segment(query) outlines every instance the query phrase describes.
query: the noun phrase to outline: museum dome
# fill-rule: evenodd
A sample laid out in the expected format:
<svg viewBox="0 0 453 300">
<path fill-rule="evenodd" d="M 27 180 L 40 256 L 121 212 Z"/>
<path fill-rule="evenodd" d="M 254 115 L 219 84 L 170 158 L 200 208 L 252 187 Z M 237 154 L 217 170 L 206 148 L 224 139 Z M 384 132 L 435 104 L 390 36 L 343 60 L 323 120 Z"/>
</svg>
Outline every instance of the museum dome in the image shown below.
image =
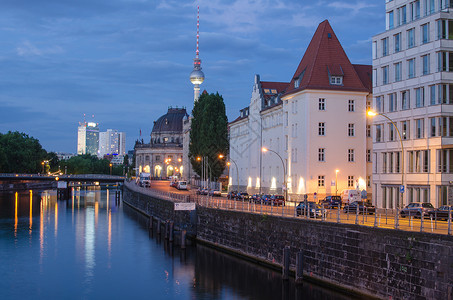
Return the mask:
<svg viewBox="0 0 453 300">
<path fill-rule="evenodd" d="M 157 134 L 165 132 L 168 133 L 168 132 L 177 133 L 182 133 L 182 124 L 183 118 L 187 115 L 186 108 L 175 108 L 169 107 L 167 113 L 155 121 L 151 134 Z"/>
</svg>

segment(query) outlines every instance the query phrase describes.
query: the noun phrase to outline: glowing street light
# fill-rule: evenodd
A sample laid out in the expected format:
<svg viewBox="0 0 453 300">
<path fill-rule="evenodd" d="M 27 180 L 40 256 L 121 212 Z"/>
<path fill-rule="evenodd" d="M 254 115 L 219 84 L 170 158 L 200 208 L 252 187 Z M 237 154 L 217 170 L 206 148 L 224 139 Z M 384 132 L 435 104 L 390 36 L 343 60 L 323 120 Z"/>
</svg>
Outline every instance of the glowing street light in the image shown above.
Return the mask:
<svg viewBox="0 0 453 300">
<path fill-rule="evenodd" d="M 237 191 L 239 194 L 239 172 L 236 162 L 230 158 L 229 160 L 234 163 L 236 168 L 237 174 Z M 219 159 L 223 159 L 225 156 L 223 154 L 219 154 Z M 229 173 L 229 169 L 230 163 L 228 160 L 227 163 L 226 163 L 228 167 L 228 175 Z"/>
<path fill-rule="evenodd" d="M 400 189 L 401 197 L 401 201 L 405 202 L 404 201 L 404 196 L 403 198 L 404 192 L 404 148 L 400 132 L 397 126 L 394 121 L 384 114 L 382 113 L 377 113 L 371 110 L 367 110 L 367 115 L 371 117 L 378 116 L 382 116 L 391 122 L 391 123 L 396 130 L 400 141 L 401 153 L 401 185 Z M 400 204 L 398 200 L 398 207 L 399 205 Z"/>
<path fill-rule="evenodd" d="M 261 151 L 264 153 L 268 151 L 273 153 L 277 155 L 280 159 L 282 163 L 283 169 L 283 179 L 285 191 L 284 199 L 286 203 L 288 197 L 287 192 L 286 176 L 286 170 L 284 162 L 281 156 L 276 152 L 272 150 L 265 147 L 262 147 Z"/>
</svg>

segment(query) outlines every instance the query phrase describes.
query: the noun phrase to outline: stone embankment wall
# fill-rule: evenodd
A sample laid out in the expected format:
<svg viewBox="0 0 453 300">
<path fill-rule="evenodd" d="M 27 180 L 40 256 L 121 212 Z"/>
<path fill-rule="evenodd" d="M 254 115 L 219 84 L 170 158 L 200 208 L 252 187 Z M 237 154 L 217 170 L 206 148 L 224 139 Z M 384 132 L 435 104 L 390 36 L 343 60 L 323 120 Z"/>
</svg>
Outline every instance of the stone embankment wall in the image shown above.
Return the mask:
<svg viewBox="0 0 453 300">
<path fill-rule="evenodd" d="M 348 224 L 341 224 L 302 219 L 289 218 L 215 209 L 197 206 L 196 214 L 187 212 L 175 212 L 171 201 L 158 199 L 135 191 L 128 190 L 126 185 L 123 199 L 131 205 L 148 214 L 164 219 L 170 219 L 181 226 L 186 226 L 187 230 L 195 234 L 198 240 L 246 258 L 278 268 L 282 265 L 284 247 L 289 246 L 291 253 L 291 264 L 294 269 L 297 252 L 304 251 L 304 273 L 306 278 L 354 292 L 387 299 L 440 299 L 453 300 L 453 236 L 384 229 Z"/>
<path fill-rule="evenodd" d="M 453 236 L 419 233 L 396 230 L 372 228 L 363 226 L 331 223 L 318 221 L 252 214 L 197 207 L 198 222 L 197 239 L 231 250 L 239 254 L 253 257 L 262 262 L 281 264 L 284 246 L 289 246 L 291 250 L 291 266 L 295 266 L 296 254 L 301 249 L 304 253 L 304 274 L 308 277 L 354 291 L 382 298 L 405 299 L 453 299 Z"/>
<path fill-rule="evenodd" d="M 123 200 L 136 209 L 149 216 L 151 216 L 164 222 L 168 220 L 174 221 L 175 229 L 180 230 L 186 230 L 188 235 L 192 236 L 196 236 L 196 224 L 197 222 L 196 211 L 174 211 L 174 202 L 167 200 L 161 199 L 151 193 L 147 192 L 146 189 L 138 187 L 134 184 L 125 183 L 123 194 Z"/>
</svg>

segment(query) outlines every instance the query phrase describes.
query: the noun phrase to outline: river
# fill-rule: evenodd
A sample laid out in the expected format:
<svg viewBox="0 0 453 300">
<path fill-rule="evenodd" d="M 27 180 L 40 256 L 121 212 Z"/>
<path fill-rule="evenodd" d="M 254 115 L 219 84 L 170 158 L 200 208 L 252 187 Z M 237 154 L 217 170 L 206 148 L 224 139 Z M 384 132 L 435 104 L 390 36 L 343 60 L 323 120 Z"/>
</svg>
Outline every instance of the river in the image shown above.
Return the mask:
<svg viewBox="0 0 453 300">
<path fill-rule="evenodd" d="M 74 190 L 69 200 L 57 200 L 56 191 L 23 191 L 0 194 L 0 299 L 7 299 L 351 299 L 307 282 L 297 288 L 292 279 L 287 282 L 282 281 L 281 274 L 200 245 L 191 245 L 185 251 L 169 244 L 147 229 L 147 218 L 115 199 L 115 190 L 93 187 Z"/>
</svg>

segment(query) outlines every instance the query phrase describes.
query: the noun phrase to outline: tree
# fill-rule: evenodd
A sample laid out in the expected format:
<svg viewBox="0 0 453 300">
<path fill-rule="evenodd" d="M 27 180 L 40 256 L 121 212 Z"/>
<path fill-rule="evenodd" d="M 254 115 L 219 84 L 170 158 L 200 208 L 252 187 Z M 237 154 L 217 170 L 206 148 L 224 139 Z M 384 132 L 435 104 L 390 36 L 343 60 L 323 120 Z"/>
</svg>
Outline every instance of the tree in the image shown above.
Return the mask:
<svg viewBox="0 0 453 300">
<path fill-rule="evenodd" d="M 207 159 L 210 171 L 213 178 L 218 178 L 222 173 L 225 168 L 225 160 L 218 159 L 220 154 L 227 156 L 229 148 L 228 133 L 228 124 L 223 97 L 218 94 L 209 94 L 204 91 L 195 104 L 192 112 L 193 116 L 191 125 L 189 151 L 189 155 L 192 166 L 196 173 L 201 175 L 201 164 L 196 157 L 204 157 Z"/>
<path fill-rule="evenodd" d="M 7 173 L 35 173 L 42 172 L 43 167 L 42 162 L 46 160 L 47 154 L 46 150 L 44 150 L 38 140 L 23 133 L 10 131 L 5 134 L 0 134 L 0 172 Z"/>
</svg>

